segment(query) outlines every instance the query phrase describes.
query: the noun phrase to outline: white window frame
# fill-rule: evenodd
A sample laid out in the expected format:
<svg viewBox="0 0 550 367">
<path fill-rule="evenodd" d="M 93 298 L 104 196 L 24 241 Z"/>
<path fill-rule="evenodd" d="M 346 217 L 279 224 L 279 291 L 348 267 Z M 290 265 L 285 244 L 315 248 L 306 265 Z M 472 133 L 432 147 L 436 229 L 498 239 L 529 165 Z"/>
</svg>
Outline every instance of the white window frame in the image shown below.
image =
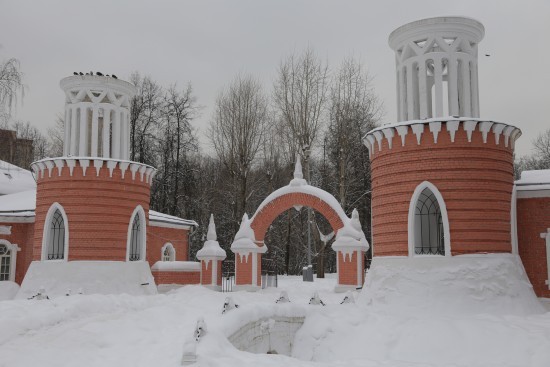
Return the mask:
<svg viewBox="0 0 550 367">
<path fill-rule="evenodd" d="M 16 269 L 17 253 L 17 252 L 21 250 L 18 246 L 18 245 L 10 243 L 9 241 L 4 239 L 0 239 L 0 245 L 5 245 L 8 249 L 10 252 L 10 266 L 9 281 L 11 281 L 15 282 Z"/>
<path fill-rule="evenodd" d="M 43 231 L 42 242 L 42 248 L 41 261 L 67 261 L 69 252 L 69 223 L 68 218 L 62 205 L 55 201 L 50 207 L 47 213 L 45 218 Z M 62 216 L 64 223 L 65 232 L 64 241 L 64 254 L 63 259 L 48 260 L 48 248 L 50 240 L 51 230 L 50 225 L 56 210 L 59 210 Z"/>
<path fill-rule="evenodd" d="M 135 261 L 146 261 L 146 219 L 144 210 L 142 206 L 138 205 L 134 210 L 130 218 L 129 225 L 128 224 L 127 242 L 126 261 L 129 261 L 131 243 L 132 229 L 133 224 L 135 216 L 137 215 L 139 216 L 141 232 L 141 246 L 140 259 Z"/>
<path fill-rule="evenodd" d="M 161 250 L 161 261 L 175 261 L 176 259 L 176 252 L 175 248 L 172 243 L 168 242 L 166 243 L 165 243 Z M 164 253 L 167 248 L 171 248 L 171 259 L 169 260 L 164 260 Z"/>
<path fill-rule="evenodd" d="M 417 186 L 410 201 L 408 220 L 408 245 L 409 257 L 443 257 L 440 255 L 415 255 L 415 233 L 416 229 L 415 222 L 415 209 L 420 195 L 424 189 L 428 188 L 433 193 L 437 200 L 440 207 L 444 232 L 444 243 L 445 253 L 444 257 L 451 256 L 450 233 L 448 216 L 445 202 L 440 192 L 437 187 L 428 181 L 424 181 Z"/>
</svg>

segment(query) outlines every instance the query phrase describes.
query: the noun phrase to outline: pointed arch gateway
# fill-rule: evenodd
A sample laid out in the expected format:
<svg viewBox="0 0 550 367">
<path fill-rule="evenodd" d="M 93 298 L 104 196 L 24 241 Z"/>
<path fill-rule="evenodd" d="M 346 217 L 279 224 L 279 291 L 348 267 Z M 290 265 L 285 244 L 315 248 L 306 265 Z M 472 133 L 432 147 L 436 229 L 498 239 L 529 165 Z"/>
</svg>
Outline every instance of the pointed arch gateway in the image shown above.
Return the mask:
<svg viewBox="0 0 550 367">
<path fill-rule="evenodd" d="M 272 222 L 281 214 L 287 210 L 293 208 L 309 207 L 314 209 L 325 217 L 336 234 L 336 239 L 331 247 L 337 252 L 338 285 L 336 291 L 344 291 L 362 286 L 364 279 L 364 267 L 363 254 L 368 250 L 369 246 L 360 224 L 356 210 L 350 219 L 345 213 L 336 198 L 329 193 L 316 187 L 308 185 L 303 176 L 300 161 L 297 160 L 294 176 L 289 185 L 276 190 L 263 201 L 250 219 L 245 213 L 240 228 L 230 249 L 237 255 L 235 259 L 236 286 L 241 289 L 254 290 L 261 286 L 261 254 L 267 251 L 264 241 L 265 235 Z"/>
</svg>

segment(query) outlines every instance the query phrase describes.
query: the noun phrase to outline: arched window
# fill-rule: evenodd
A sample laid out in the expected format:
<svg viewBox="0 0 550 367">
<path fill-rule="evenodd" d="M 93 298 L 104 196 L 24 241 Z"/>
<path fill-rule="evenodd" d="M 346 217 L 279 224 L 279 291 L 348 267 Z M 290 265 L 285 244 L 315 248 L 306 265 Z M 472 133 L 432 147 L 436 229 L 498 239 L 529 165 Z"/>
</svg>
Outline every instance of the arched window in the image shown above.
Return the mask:
<svg viewBox="0 0 550 367">
<path fill-rule="evenodd" d="M 139 206 L 135 209 L 131 218 L 128 236 L 128 250 L 127 261 L 139 261 L 145 259 L 145 218 L 143 210 L 141 206 Z"/>
<path fill-rule="evenodd" d="M 175 250 L 172 244 L 171 243 L 167 243 L 163 246 L 162 251 L 162 261 L 175 261 Z"/>
<path fill-rule="evenodd" d="M 416 254 L 421 255 L 445 255 L 445 247 L 443 221 L 439 203 L 433 192 L 428 188 L 424 188 L 417 199 L 415 210 L 415 245 L 414 249 Z"/>
<path fill-rule="evenodd" d="M 68 242 L 68 224 L 66 215 L 61 205 L 55 202 L 50 208 L 46 216 L 43 235 L 43 247 L 42 260 L 67 260 Z"/>
<path fill-rule="evenodd" d="M 6 244 L 1 243 L 0 246 L 0 281 L 14 280 L 11 277 L 12 259 L 12 255 L 11 251 Z"/>
</svg>

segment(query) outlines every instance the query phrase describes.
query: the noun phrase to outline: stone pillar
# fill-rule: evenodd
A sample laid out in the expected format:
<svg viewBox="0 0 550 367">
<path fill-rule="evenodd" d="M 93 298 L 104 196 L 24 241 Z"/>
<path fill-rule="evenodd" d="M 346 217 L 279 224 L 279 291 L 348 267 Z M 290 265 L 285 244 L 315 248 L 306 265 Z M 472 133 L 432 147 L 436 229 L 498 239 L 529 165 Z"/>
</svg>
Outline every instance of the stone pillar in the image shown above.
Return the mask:
<svg viewBox="0 0 550 367">
<path fill-rule="evenodd" d="M 91 141 L 91 147 L 90 152 L 92 157 L 98 157 L 98 147 L 99 121 L 99 109 L 97 105 L 94 105 L 92 109 L 92 127 L 91 134 L 92 132 Z"/>
<path fill-rule="evenodd" d="M 79 150 L 78 155 L 82 157 L 87 156 L 87 119 L 87 112 L 88 110 L 87 105 L 80 103 L 80 120 L 79 127 L 80 131 L 79 144 Z"/>
<path fill-rule="evenodd" d="M 219 245 L 217 238 L 213 214 L 211 215 L 207 234 L 207 240 L 204 244 L 202 249 L 197 252 L 197 257 L 201 262 L 201 269 L 200 284 L 209 288 L 216 290 L 221 290 L 221 263 L 226 257 L 226 253 Z"/>
<path fill-rule="evenodd" d="M 361 228 L 358 212 L 354 209 L 352 216 L 337 233 L 332 248 L 336 251 L 337 257 L 337 263 L 338 281 L 334 291 L 339 292 L 344 292 L 350 290 L 354 290 L 363 286 L 364 280 L 364 271 L 365 267 L 364 260 L 364 253 L 369 249 L 369 245 Z"/>
<path fill-rule="evenodd" d="M 111 110 L 110 108 L 104 108 L 103 111 L 103 135 L 102 140 L 103 138 L 102 149 L 102 155 L 105 159 L 110 157 L 110 130 L 111 122 L 110 118 Z"/>
<path fill-rule="evenodd" d="M 240 227 L 231 246 L 231 250 L 235 255 L 235 279 L 236 281 L 235 290 L 245 290 L 254 291 L 261 289 L 261 254 L 267 252 L 267 247 L 262 243 L 260 247 L 256 242 L 254 232 L 250 226 L 250 221 L 246 213 L 244 215 Z"/>
<path fill-rule="evenodd" d="M 77 148 L 77 138 L 78 140 L 77 133 L 78 128 L 77 121 L 78 117 L 77 113 L 78 113 L 76 105 L 72 107 L 71 128 L 71 132 L 69 148 L 69 154 L 75 157 L 78 153 Z"/>
<path fill-rule="evenodd" d="M 116 159 L 120 159 L 121 158 L 120 153 L 120 140 L 121 128 L 120 113 L 119 109 L 115 108 L 113 113 L 114 117 L 113 124 L 113 134 L 112 138 L 111 157 Z"/>
</svg>

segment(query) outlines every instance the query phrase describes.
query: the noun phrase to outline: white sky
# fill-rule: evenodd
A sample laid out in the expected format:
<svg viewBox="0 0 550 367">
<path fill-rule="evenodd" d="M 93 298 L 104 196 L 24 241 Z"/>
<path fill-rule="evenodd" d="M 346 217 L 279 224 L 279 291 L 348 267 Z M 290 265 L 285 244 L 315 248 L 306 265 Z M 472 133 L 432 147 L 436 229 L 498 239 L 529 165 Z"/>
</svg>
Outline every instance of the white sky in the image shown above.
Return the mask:
<svg viewBox="0 0 550 367">
<path fill-rule="evenodd" d="M 175 82 L 182 86 L 190 81 L 193 85 L 200 104 L 204 106 L 203 114 L 194 124 L 201 134 L 204 150 L 208 151 L 207 140 L 202 133 L 210 120 L 212 108 L 219 89 L 230 82 L 238 72 L 249 72 L 261 79 L 270 93 L 276 69 L 280 60 L 294 50 L 301 51 L 309 45 L 335 69 L 345 56 L 352 55 L 361 58 L 374 78 L 374 87 L 385 105 L 386 113 L 383 123 L 396 121 L 394 55 L 387 43 L 389 32 L 410 21 L 441 15 L 462 15 L 475 18 L 484 24 L 487 33 L 479 46 L 479 74 L 481 117 L 510 123 L 522 128 L 523 134 L 516 146 L 518 155 L 529 154 L 532 140 L 540 131 L 550 128 L 550 56 L 548 40 L 550 36 L 550 0 L 507 1 L 503 0 L 417 1 L 404 0 L 366 1 L 235 0 L 231 1 L 60 1 L 18 1 L 0 0 L 0 61 L 14 56 L 20 60 L 28 89 L 22 105 L 17 108 L 15 118 L 27 120 L 44 131 L 54 123 L 56 114 L 63 111 L 64 96 L 59 87 L 59 80 L 75 71 L 99 71 L 125 79 L 135 70 L 151 76 L 165 86 Z"/>
</svg>

